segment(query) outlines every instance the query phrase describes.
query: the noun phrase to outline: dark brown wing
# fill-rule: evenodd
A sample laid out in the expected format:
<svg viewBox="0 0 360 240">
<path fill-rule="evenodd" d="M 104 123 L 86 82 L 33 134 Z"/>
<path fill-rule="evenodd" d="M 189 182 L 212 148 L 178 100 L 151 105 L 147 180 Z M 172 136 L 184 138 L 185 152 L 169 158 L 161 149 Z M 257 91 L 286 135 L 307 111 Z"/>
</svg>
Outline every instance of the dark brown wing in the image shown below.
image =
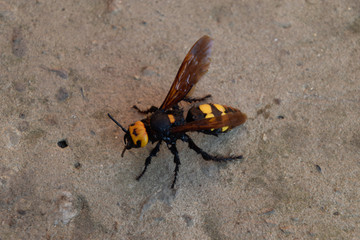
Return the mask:
<svg viewBox="0 0 360 240">
<path fill-rule="evenodd" d="M 190 50 L 183 61 L 180 67 L 173 83 L 167 96 L 164 101 L 160 107 L 163 110 L 171 108 L 185 97 L 191 89 L 198 81 L 207 71 L 209 67 L 210 61 L 211 49 L 213 41 L 210 37 L 205 35 L 196 42 Z"/>
<path fill-rule="evenodd" d="M 171 133 L 175 133 L 193 131 L 208 130 L 222 128 L 222 127 L 229 126 L 230 129 L 245 123 L 245 122 L 247 118 L 246 114 L 243 113 L 239 111 L 235 111 L 237 112 L 231 112 L 221 116 L 210 118 L 206 118 L 199 120 L 190 122 L 183 125 L 177 126 L 171 128 Z"/>
</svg>

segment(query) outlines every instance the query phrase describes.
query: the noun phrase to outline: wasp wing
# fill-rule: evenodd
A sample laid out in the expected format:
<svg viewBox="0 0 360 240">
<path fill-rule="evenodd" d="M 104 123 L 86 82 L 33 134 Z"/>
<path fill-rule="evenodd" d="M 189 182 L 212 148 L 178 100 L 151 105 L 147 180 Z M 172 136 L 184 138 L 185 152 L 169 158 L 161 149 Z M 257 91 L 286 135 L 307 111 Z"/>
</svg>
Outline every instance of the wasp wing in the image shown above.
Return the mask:
<svg viewBox="0 0 360 240">
<path fill-rule="evenodd" d="M 171 133 L 177 133 L 182 132 L 195 131 L 208 130 L 221 128 L 227 126 L 231 129 L 244 123 L 246 123 L 245 122 L 247 118 L 246 114 L 245 114 L 240 111 L 235 111 L 237 112 L 230 112 L 224 115 L 218 116 L 219 117 L 205 118 L 200 120 L 189 122 L 183 125 L 173 127 L 170 129 Z"/>
<path fill-rule="evenodd" d="M 165 99 L 160 108 L 164 110 L 172 107 L 180 101 L 188 94 L 191 89 L 208 70 L 210 63 L 211 48 L 213 41 L 210 37 L 205 35 L 198 40 L 193 46 L 188 53 L 182 63 L 180 67 L 173 83 Z"/>
</svg>

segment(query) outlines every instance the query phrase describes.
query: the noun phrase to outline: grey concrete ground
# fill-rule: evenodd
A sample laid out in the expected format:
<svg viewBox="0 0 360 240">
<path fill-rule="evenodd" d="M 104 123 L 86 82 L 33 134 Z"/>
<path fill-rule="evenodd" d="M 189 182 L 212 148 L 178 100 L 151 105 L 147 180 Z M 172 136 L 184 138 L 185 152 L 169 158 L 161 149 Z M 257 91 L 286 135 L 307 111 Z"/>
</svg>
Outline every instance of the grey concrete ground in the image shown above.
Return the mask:
<svg viewBox="0 0 360 240">
<path fill-rule="evenodd" d="M 299 1 L 158 1 L 96 0 L 92 1 L 16 0 L 0 0 L 0 131 L 0 239 L 311 239 L 360 239 L 360 2 L 356 0 L 340 1 L 303 0 Z M 205 33 L 215 40 L 210 71 L 198 84 L 193 96 L 214 95 L 211 101 L 242 109 L 249 117 L 246 124 L 219 138 L 194 133 L 190 134 L 196 143 L 213 154 L 231 155 L 244 154 L 244 161 L 224 163 L 206 162 L 183 143 L 178 144 L 182 163 L 174 192 L 170 188 L 175 166 L 170 153 L 164 145 L 140 182 L 135 181 L 152 146 L 128 151 L 122 159 L 123 132 L 105 115 L 109 112 L 126 126 L 142 118 L 131 106 L 135 104 L 142 108 L 161 104 L 187 51 L 197 39 Z M 57 143 L 65 138 L 69 147 L 60 148 Z"/>
</svg>

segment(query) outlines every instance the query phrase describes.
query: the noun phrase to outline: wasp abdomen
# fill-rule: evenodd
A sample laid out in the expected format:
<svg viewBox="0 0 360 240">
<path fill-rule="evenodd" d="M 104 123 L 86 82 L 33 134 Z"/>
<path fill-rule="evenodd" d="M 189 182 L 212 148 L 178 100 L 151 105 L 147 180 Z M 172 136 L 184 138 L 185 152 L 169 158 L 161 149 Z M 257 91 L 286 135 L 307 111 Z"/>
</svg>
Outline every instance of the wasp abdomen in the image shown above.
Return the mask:
<svg viewBox="0 0 360 240">
<path fill-rule="evenodd" d="M 193 107 L 189 110 L 186 118 L 186 122 L 190 122 L 200 120 L 206 118 L 211 118 L 220 116 L 225 115 L 230 112 L 235 112 L 240 111 L 236 109 L 231 107 L 217 104 L 213 104 L 211 103 L 209 104 L 204 104 L 194 107 Z M 230 128 L 224 124 L 224 126 L 220 128 L 216 129 L 206 130 L 201 130 L 201 132 L 209 134 L 213 134 L 215 135 L 219 133 L 223 133 L 228 131 L 232 128 Z"/>
</svg>

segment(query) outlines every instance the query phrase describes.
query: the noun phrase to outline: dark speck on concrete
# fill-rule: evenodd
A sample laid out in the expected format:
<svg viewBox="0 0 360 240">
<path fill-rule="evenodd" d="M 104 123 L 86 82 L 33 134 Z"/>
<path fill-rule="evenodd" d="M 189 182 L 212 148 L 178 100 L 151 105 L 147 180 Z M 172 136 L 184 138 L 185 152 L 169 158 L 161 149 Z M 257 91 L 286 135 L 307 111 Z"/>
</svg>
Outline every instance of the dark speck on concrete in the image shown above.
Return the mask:
<svg viewBox="0 0 360 240">
<path fill-rule="evenodd" d="M 187 225 L 187 227 L 189 227 L 193 226 L 193 220 L 191 216 L 185 214 L 182 216 L 185 221 Z"/>
<path fill-rule="evenodd" d="M 23 121 L 19 123 L 17 128 L 20 132 L 24 132 L 28 130 L 29 128 L 29 122 L 25 121 Z"/>
<path fill-rule="evenodd" d="M 278 98 L 274 98 L 273 101 L 276 105 L 280 105 L 281 103 L 281 99 Z"/>
<path fill-rule="evenodd" d="M 56 99 L 61 102 L 64 101 L 69 97 L 69 93 L 68 92 L 65 88 L 62 87 L 61 86 L 56 94 Z"/>
<path fill-rule="evenodd" d="M 26 213 L 26 211 L 24 210 L 17 210 L 17 213 L 21 215 L 25 215 Z"/>
<path fill-rule="evenodd" d="M 17 57 L 21 57 L 25 56 L 26 52 L 26 45 L 24 41 L 22 31 L 20 27 L 18 28 L 14 28 L 12 38 L 12 53 Z"/>
<path fill-rule="evenodd" d="M 155 221 L 160 222 L 165 220 L 165 218 L 161 217 L 157 217 L 159 218 L 154 218 Z"/>
<path fill-rule="evenodd" d="M 266 209 L 263 213 L 263 215 L 271 215 L 275 213 L 275 210 L 273 209 Z"/>
<path fill-rule="evenodd" d="M 352 32 L 356 33 L 360 33 L 360 16 L 359 16 L 350 24 L 349 28 Z"/>
<path fill-rule="evenodd" d="M 81 164 L 80 162 L 76 162 L 75 164 L 74 162 L 74 166 L 76 169 L 80 169 L 82 165 Z"/>
<path fill-rule="evenodd" d="M 68 147 L 68 144 L 66 139 L 62 139 L 64 140 L 60 140 L 57 144 L 60 148 L 64 148 Z"/>
<path fill-rule="evenodd" d="M 280 22 L 276 23 L 277 25 L 285 29 L 290 28 L 291 27 L 291 23 L 281 23 Z"/>
<path fill-rule="evenodd" d="M 67 79 L 68 78 L 68 74 L 64 71 L 62 70 L 50 69 L 49 71 L 53 72 L 58 76 L 64 79 Z"/>
<path fill-rule="evenodd" d="M 85 99 L 86 101 L 86 99 L 83 88 L 81 86 L 80 88 L 80 92 L 84 100 Z"/>
<path fill-rule="evenodd" d="M 54 73 L 61 78 L 66 79 L 68 78 L 68 73 L 66 71 L 58 69 L 55 69 L 49 68 L 43 65 L 40 66 L 40 67 L 45 70 L 50 71 L 48 72 L 52 72 Z"/>
<path fill-rule="evenodd" d="M 13 85 L 14 89 L 19 92 L 24 92 L 26 88 L 25 84 L 20 82 L 14 82 Z"/>
</svg>

